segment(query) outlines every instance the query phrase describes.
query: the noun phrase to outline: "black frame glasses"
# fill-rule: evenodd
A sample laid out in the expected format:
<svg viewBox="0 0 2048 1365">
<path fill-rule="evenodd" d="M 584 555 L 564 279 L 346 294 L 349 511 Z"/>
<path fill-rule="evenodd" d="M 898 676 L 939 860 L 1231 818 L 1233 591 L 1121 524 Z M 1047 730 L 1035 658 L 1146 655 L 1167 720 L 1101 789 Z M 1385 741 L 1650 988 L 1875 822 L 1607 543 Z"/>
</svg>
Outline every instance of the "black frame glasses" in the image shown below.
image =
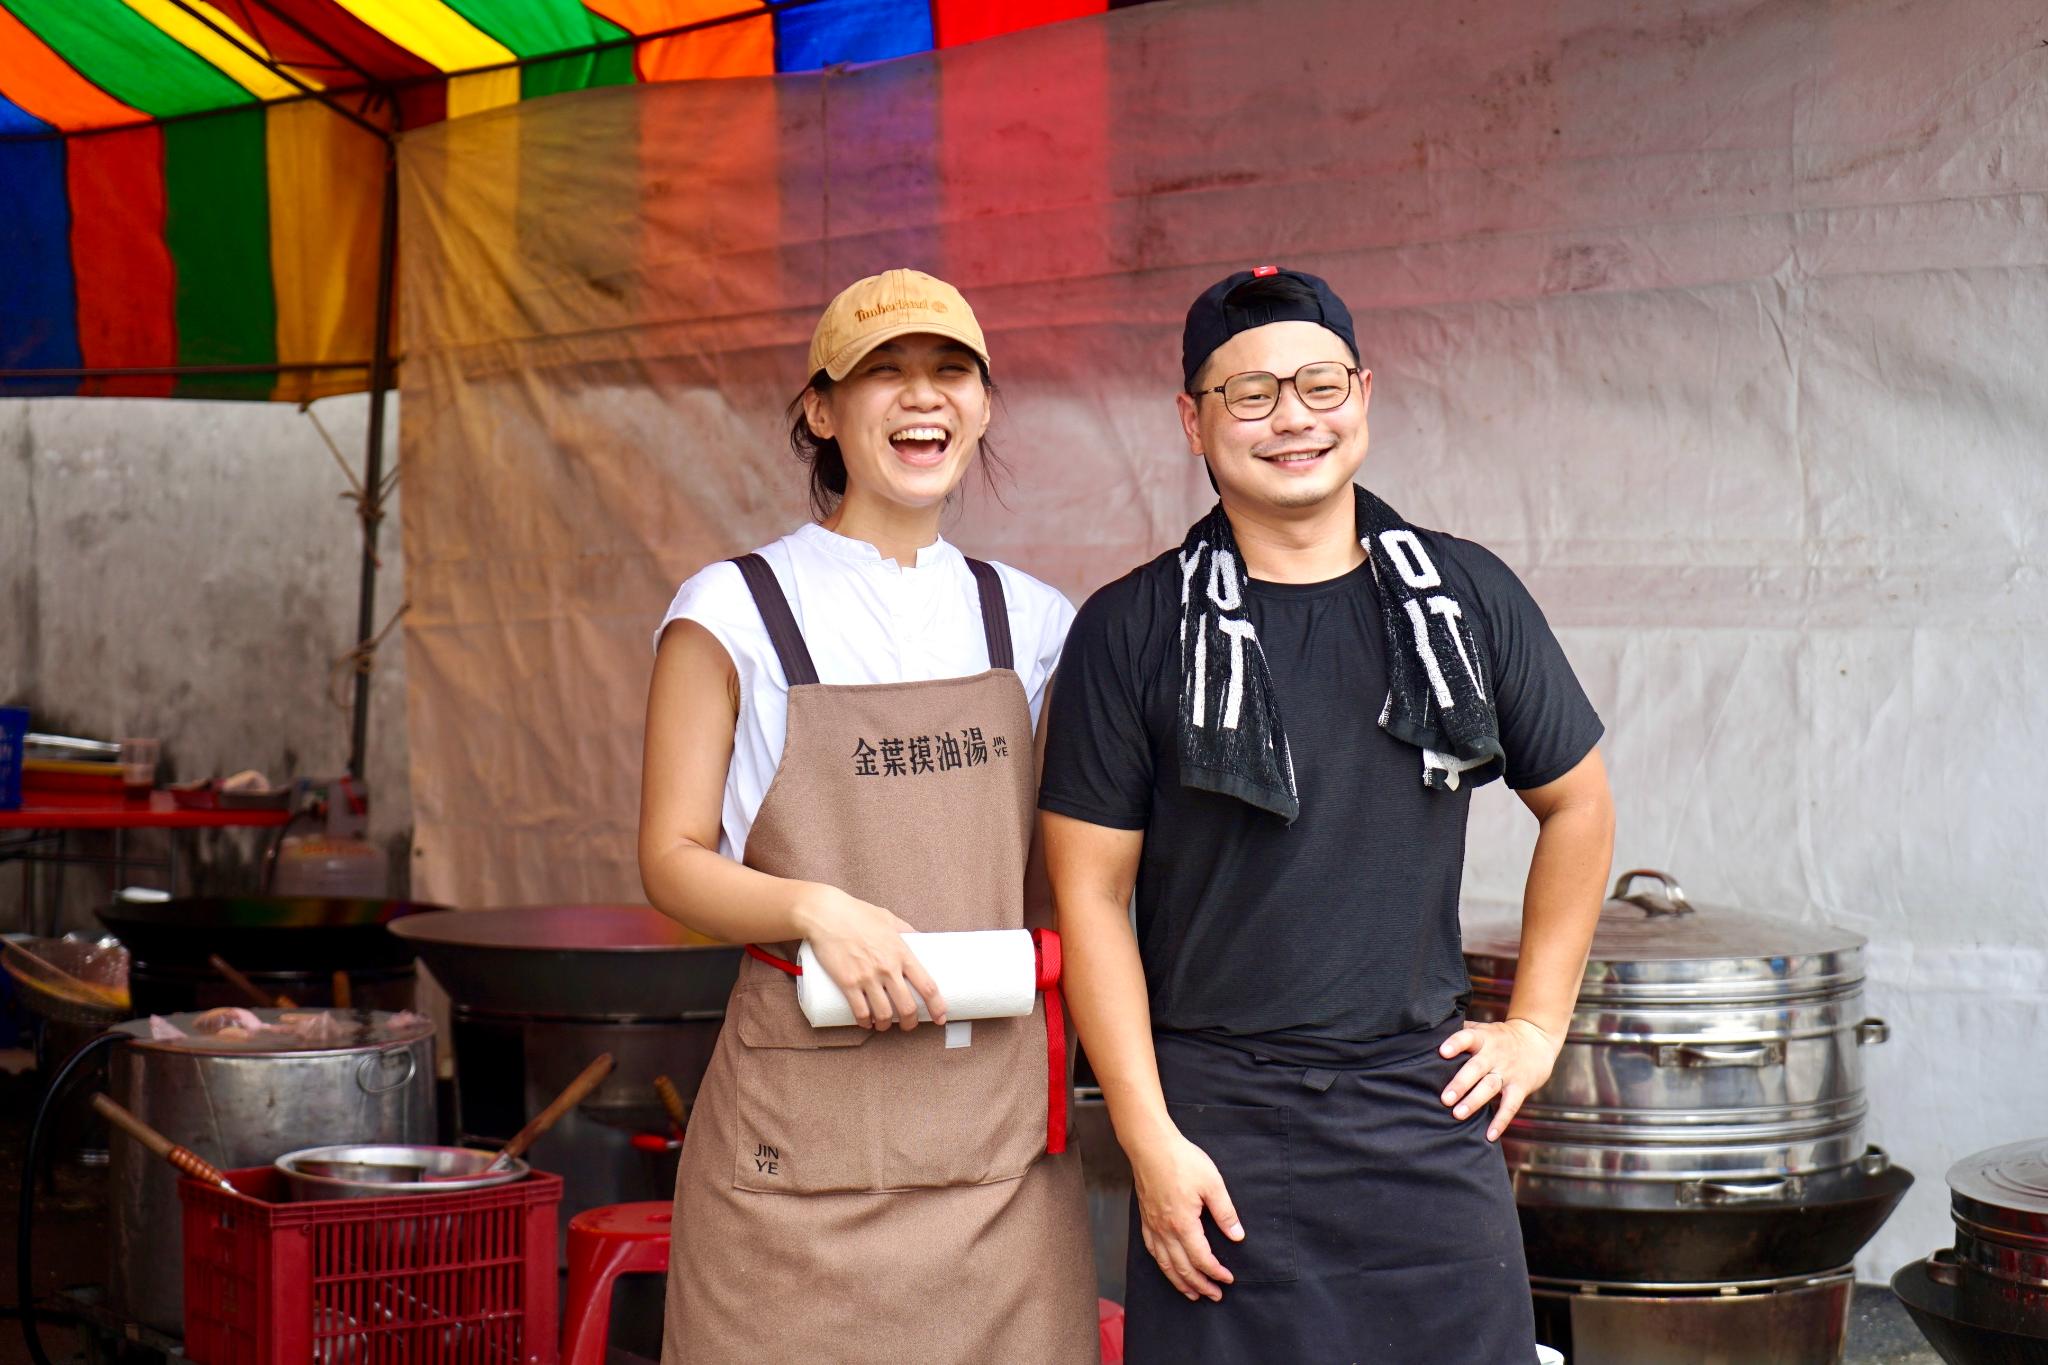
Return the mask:
<svg viewBox="0 0 2048 1365">
<path fill-rule="evenodd" d="M 1231 375 L 1221 385 L 1190 391 L 1197 400 L 1205 394 L 1220 394 L 1229 413 L 1240 420 L 1257 420 L 1269 416 L 1277 406 L 1283 385 L 1292 384 L 1298 399 L 1310 411 L 1330 411 L 1342 406 L 1350 397 L 1354 379 L 1362 373 L 1362 368 L 1337 362 L 1309 362 L 1289 376 L 1282 377 L 1266 371 L 1246 371 Z M 1304 376 L 1315 370 L 1341 371 L 1345 377 L 1342 391 L 1333 399 L 1321 402 L 1309 395 L 1314 384 L 1304 386 Z M 1264 384 L 1250 389 L 1250 381 L 1266 380 L 1271 386 L 1268 393 Z M 1311 381 L 1325 376 L 1310 376 Z"/>
</svg>

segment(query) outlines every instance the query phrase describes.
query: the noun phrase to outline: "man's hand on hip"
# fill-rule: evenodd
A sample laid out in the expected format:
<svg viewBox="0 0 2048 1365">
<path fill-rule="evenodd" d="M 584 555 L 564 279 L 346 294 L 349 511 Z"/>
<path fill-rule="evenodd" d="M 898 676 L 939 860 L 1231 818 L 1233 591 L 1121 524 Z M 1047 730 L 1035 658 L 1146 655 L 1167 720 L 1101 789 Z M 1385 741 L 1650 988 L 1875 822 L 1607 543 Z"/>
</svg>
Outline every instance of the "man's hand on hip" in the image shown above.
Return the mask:
<svg viewBox="0 0 2048 1365">
<path fill-rule="evenodd" d="M 1513 1017 L 1503 1022 L 1468 1023 L 1442 1043 L 1440 1052 L 1446 1059 L 1469 1053 L 1470 1057 L 1440 1097 L 1458 1119 L 1464 1119 L 1495 1098 L 1500 1102 L 1487 1131 L 1487 1140 L 1496 1142 L 1529 1096 L 1549 1079 L 1562 1042 L 1531 1021 Z"/>
</svg>

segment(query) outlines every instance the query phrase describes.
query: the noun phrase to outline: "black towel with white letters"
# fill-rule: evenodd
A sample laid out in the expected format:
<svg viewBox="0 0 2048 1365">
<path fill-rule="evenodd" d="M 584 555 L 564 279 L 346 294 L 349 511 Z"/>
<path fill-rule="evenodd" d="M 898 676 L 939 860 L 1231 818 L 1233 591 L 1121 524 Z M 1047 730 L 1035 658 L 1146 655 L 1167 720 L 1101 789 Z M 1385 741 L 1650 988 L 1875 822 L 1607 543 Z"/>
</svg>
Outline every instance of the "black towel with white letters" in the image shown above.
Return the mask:
<svg viewBox="0 0 2048 1365">
<path fill-rule="evenodd" d="M 1181 579 L 1179 749 L 1182 785 L 1226 794 L 1292 822 L 1301 811 L 1292 762 L 1266 659 L 1245 608 L 1242 560 L 1221 502 L 1187 532 L 1179 553 Z M 1457 790 L 1462 772 L 1504 759 L 1483 646 L 1414 529 L 1379 497 L 1355 485 L 1358 536 L 1373 569 L 1385 631 L 1390 686 L 1378 722 L 1392 736 L 1421 750 L 1421 782 L 1430 789 Z"/>
</svg>

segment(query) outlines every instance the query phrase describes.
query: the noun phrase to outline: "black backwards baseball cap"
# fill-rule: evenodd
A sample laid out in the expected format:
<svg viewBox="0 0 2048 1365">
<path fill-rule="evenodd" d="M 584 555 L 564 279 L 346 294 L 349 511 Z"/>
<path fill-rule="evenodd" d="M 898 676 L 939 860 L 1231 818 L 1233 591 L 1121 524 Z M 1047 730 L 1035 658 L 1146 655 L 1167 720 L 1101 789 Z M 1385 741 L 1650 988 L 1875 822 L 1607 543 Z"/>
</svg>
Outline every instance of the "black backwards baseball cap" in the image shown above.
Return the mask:
<svg viewBox="0 0 2048 1365">
<path fill-rule="evenodd" d="M 1359 355 L 1352 316 L 1341 298 L 1318 276 L 1265 264 L 1254 269 L 1234 273 L 1209 288 L 1190 307 L 1184 325 L 1182 347 L 1184 387 L 1191 385 L 1197 373 L 1212 353 L 1239 332 L 1281 321 L 1306 321 L 1322 325 L 1343 339 L 1356 362 Z M 1292 280 L 1300 288 L 1287 290 L 1245 289 L 1247 285 L 1266 280 Z"/>
</svg>

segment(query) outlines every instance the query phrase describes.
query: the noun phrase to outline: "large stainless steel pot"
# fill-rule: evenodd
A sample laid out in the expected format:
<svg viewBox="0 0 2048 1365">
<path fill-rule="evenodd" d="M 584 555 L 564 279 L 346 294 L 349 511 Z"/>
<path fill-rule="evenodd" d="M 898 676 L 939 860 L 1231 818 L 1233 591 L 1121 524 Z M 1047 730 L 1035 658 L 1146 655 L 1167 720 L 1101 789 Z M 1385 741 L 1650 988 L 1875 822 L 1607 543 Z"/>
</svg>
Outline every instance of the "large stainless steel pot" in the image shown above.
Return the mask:
<svg viewBox="0 0 2048 1365">
<path fill-rule="evenodd" d="M 1966 1314 L 2015 1321 L 2048 1338 L 2048 1139 L 2033 1139 L 1981 1152 L 1958 1161 L 1947 1173 L 1956 1233 L 1953 1255 L 1957 1300 Z"/>
<path fill-rule="evenodd" d="M 1618 1181 L 1719 1182 L 1748 1179 L 1770 1181 L 1844 1167 L 1862 1158 L 1865 1110 L 1860 1049 L 1887 1037 L 1884 1021 L 1863 1014 L 1862 936 L 1691 903 L 1675 880 L 1660 871 L 1633 871 L 1622 875 L 1601 914 L 1579 1000 L 1550 1082 L 1526 1104 L 1503 1144 L 1510 1166 L 1520 1171 Z M 1464 951 L 1472 982 L 1470 1018 L 1505 1019 L 1520 951 L 1519 921 L 1481 918 L 1466 929 Z M 1656 890 L 1635 890 L 1638 880 L 1655 880 Z"/>
<path fill-rule="evenodd" d="M 1767 1360 L 1774 1365 L 1837 1365 L 1843 1358 L 1854 1285 L 1853 1268 L 1845 1266 L 1825 1273 L 1767 1280 L 1711 1284 L 1599 1283 L 1532 1278 L 1538 1338 L 1563 1350 L 1570 1365 L 1708 1365 Z"/>
<path fill-rule="evenodd" d="M 435 1135 L 433 1024 L 416 1016 L 395 1025 L 389 1013 L 360 1011 L 345 1015 L 355 1026 L 331 1046 L 261 1051 L 199 1035 L 172 1041 L 151 1040 L 148 1020 L 120 1024 L 132 1040 L 115 1048 L 110 1066 L 112 1094 L 125 1108 L 169 1138 L 223 1169 L 268 1165 L 283 1152 L 340 1142 L 432 1143 Z M 182 1224 L 174 1170 L 130 1141 L 116 1140 L 111 1147 L 112 1227 L 110 1309 L 173 1335 L 183 1335 Z M 191 1034 L 193 1015 L 173 1015 L 169 1021 Z M 282 1011 L 257 1010 L 265 1022 L 275 1022 Z"/>
</svg>

